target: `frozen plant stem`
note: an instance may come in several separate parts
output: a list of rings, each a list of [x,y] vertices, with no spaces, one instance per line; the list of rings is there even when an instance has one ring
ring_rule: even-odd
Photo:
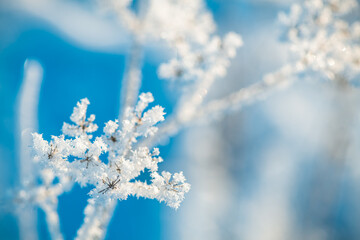
[[[20,239],[37,239],[37,229],[36,225],[37,221],[36,208],[37,206],[45,212],[47,226],[52,239],[60,240],[63,239],[60,229],[59,218],[57,210],[57,199],[54,200],[52,193],[57,194],[58,187],[48,186],[44,188],[38,187],[36,185],[36,178],[34,172],[38,171],[32,160],[30,149],[32,142],[31,132],[37,131],[38,125],[38,121],[37,117],[38,111],[39,94],[43,77],[43,70],[40,64],[34,60],[26,60],[24,67],[24,80],[20,91],[18,117],[18,128],[20,139],[20,152],[20,181],[21,187],[27,191],[30,202],[24,204],[21,203],[23,206],[19,212],[19,217]],[[37,194],[44,194],[48,196],[38,202]]]
[[[88,204],[85,210],[85,218],[83,223],[80,229],[78,230],[76,240],[104,239],[108,225],[114,212],[116,205],[116,201],[112,200],[104,203],[94,200],[89,200]]]
[[[216,75],[216,71],[212,74],[208,72],[205,73],[205,77],[201,78],[192,94],[185,95],[180,102],[179,106],[173,115],[169,120],[159,126],[159,130],[155,136],[144,140],[143,144],[147,146],[152,146],[157,144],[161,141],[174,135],[181,129],[196,122],[221,116],[225,113],[240,108],[245,104],[249,104],[257,100],[263,99],[274,90],[291,84],[294,79],[301,74],[308,74],[312,71],[322,74],[328,79],[333,80],[340,75],[356,76],[360,68],[358,40],[360,35],[360,24],[356,22],[350,25],[342,20],[341,17],[350,11],[354,7],[358,5],[355,0],[346,0],[342,1],[336,0],[326,0],[316,1],[308,0],[302,5],[293,5],[291,12],[288,16],[284,14],[280,14],[280,20],[287,27],[288,35],[292,50],[297,53],[298,57],[295,61],[286,65],[276,72],[267,75],[262,82],[256,83],[229,95],[222,99],[209,101],[207,104],[202,104],[205,97],[214,80],[212,76]],[[321,3],[321,8],[315,3]]]
[[[133,41],[130,52],[127,59],[127,65],[124,74],[121,87],[122,86],[120,98],[120,103],[119,120],[122,121],[126,110],[129,107],[134,107],[136,103],[137,98],[139,94],[139,90],[141,86],[142,75],[143,55],[143,44],[142,27],[147,6],[147,0],[139,2],[138,24],[135,24],[133,29],[130,29],[131,33],[132,33]]]
[[[240,109],[243,105],[251,104],[266,98],[268,96],[275,91],[286,88],[292,85],[291,75],[296,73],[298,70],[288,65],[274,73],[266,75],[262,81],[241,89],[221,99],[211,101],[205,104],[201,104],[189,114],[186,119],[177,117],[182,115],[181,107],[174,114],[174,115],[165,122],[159,125],[159,129],[154,136],[143,140],[144,141],[139,144],[147,146],[156,146],[160,142],[169,138],[177,134],[182,129],[202,121],[207,121],[224,116],[226,113]]]
[[[100,202],[96,199],[89,200],[84,212],[85,214],[85,218],[83,223],[78,232],[77,240],[98,239],[104,239],[105,237],[107,228],[110,221],[117,205],[117,201]],[[130,137],[128,137],[127,142],[125,139],[125,147],[121,155],[122,158],[126,156],[131,148],[132,140],[134,136],[137,126],[137,124],[130,133]],[[116,163],[109,159],[110,166],[114,165],[116,167]],[[105,192],[104,188],[101,192]],[[143,113],[141,111],[140,115]]]
[[[19,166],[20,184],[25,187],[34,185],[35,178],[33,173],[34,169],[29,147],[33,141],[30,132],[37,131],[38,125],[37,115],[38,111],[37,107],[38,105],[40,88],[43,76],[43,70],[40,64],[33,60],[26,60],[24,67],[24,76],[20,91],[18,100],[17,127],[20,145],[18,147],[20,154],[19,158],[20,162]],[[18,212],[18,217],[20,233],[20,239],[34,240],[37,239],[37,226],[36,228],[37,217],[36,210],[31,207],[33,206],[26,206]]]
[[[134,42],[129,55],[128,60],[128,64],[125,70],[124,76],[122,82],[121,96],[120,103],[120,111],[119,120],[121,121],[123,118],[125,110],[129,107],[133,107],[135,105],[137,97],[139,93],[139,90],[141,86],[141,80],[142,76],[141,72],[143,57],[143,53],[141,40],[136,36],[134,36]]]
[[[288,74],[284,76],[279,77],[273,81],[269,81],[266,78],[262,81],[251,85],[227,96],[221,99],[217,100],[213,100],[205,105],[196,112],[192,117],[191,121],[207,119],[225,113],[225,112],[235,110],[247,104],[250,104],[259,100],[264,99],[270,94],[278,89],[282,87],[287,87],[291,84],[291,80],[287,78]]]
[[[51,238],[52,239],[56,240],[60,240],[64,239],[61,233],[60,228],[59,216],[57,210],[57,204],[55,204],[51,202],[47,203],[40,204],[41,209],[44,211],[48,228]]]

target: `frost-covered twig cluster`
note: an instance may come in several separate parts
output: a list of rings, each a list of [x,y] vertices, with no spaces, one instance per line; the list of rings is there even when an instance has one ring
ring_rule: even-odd
[[[182,172],[173,175],[167,172],[158,173],[158,163],[163,160],[159,157],[159,150],[156,148],[151,151],[146,147],[133,148],[133,144],[141,137],[146,137],[153,134],[158,129],[153,125],[164,120],[163,108],[156,106],[144,113],[144,109],[154,100],[151,94],[140,94],[140,99],[135,109],[129,108],[120,129],[117,121],[110,121],[105,124],[103,136],[97,137],[92,141],[93,136],[89,135],[97,130],[97,126],[94,122],[95,114],[86,119],[87,107],[89,103],[88,99],[83,99],[77,104],[71,117],[73,125],[65,123],[62,130],[64,134],[58,137],[54,136],[50,142],[45,141],[40,134],[34,133],[35,161],[45,169],[54,174],[47,174],[45,181],[52,182],[54,178],[65,179],[69,178],[83,186],[90,184],[96,187],[89,193],[94,199],[101,199],[103,203],[111,199],[126,199],[130,194],[138,197],[155,198],[160,201],[164,201],[170,206],[175,208],[179,206],[190,186],[186,183]],[[135,180],[146,168],[151,172],[152,184]],[[106,163],[101,158],[104,153],[109,153]],[[71,137],[69,140],[65,136]]]
[[[279,15],[279,21],[282,27],[283,35],[293,55],[290,61],[278,70],[265,75],[262,82],[256,83],[233,94],[221,101],[214,101],[209,109],[228,109],[229,102],[236,106],[245,102],[244,101],[252,101],[259,97],[262,98],[267,95],[275,89],[289,86],[295,79],[303,77],[313,79],[333,80],[339,82],[356,80],[360,72],[360,23],[357,21],[350,21],[347,19],[352,10],[358,8],[358,4],[356,0],[307,0],[300,3],[292,4],[289,14],[282,12]]]
[[[176,0],[151,0],[140,3],[138,15],[134,13],[130,6],[132,1],[109,1],[111,9],[115,12],[124,26],[128,28],[133,35],[137,44],[146,41],[164,41],[174,56],[168,62],[161,64],[158,69],[158,77],[185,85],[182,95],[176,106],[176,111],[168,122],[162,126],[160,131],[161,135],[173,135],[168,132],[176,132],[180,128],[200,119],[197,112],[203,108],[207,108],[207,105],[203,104],[208,92],[216,79],[224,77],[230,64],[230,60],[236,56],[236,51],[243,43],[241,38],[238,34],[231,32],[222,37],[214,34],[216,27],[211,15],[206,9],[202,0],[188,0],[184,1]],[[127,103],[131,103],[138,91],[139,85],[139,71],[141,67],[139,61],[131,61],[123,83],[126,87],[123,96],[124,110]],[[202,116],[203,120],[211,114],[207,113]],[[227,103],[228,107],[233,104]]]
[[[199,68],[214,60],[202,55],[204,53],[203,46],[208,45],[211,37],[215,29],[215,24],[210,13],[206,10],[203,0],[150,0],[137,2],[137,12],[132,7],[133,1],[122,1],[111,0],[103,2],[103,5],[117,16],[122,25],[127,28],[133,37],[134,45],[123,81],[122,100],[122,105],[127,106],[133,105],[137,95],[141,84],[141,50],[138,49],[143,47],[145,41],[151,42],[162,41],[177,55],[177,59],[172,59],[169,63],[161,65],[159,71],[160,77],[167,78],[190,78],[193,80],[198,78],[201,71]],[[207,47],[213,54],[221,44],[217,36],[212,45]],[[224,62],[218,65],[218,71],[226,72],[223,68]],[[230,49],[225,49],[229,54],[234,55],[234,50]],[[237,39],[235,44],[239,44]]]
[[[184,198],[184,194],[189,191],[190,185],[186,182],[182,172],[173,174],[166,172],[158,173],[158,163],[163,162],[159,154],[159,149],[155,148],[150,150],[146,147],[133,148],[139,138],[151,136],[158,130],[154,125],[164,120],[163,108],[156,106],[146,111],[147,106],[154,100],[150,93],[142,94],[136,107],[127,109],[125,118],[120,127],[118,121],[110,121],[105,124],[103,135],[94,139],[91,134],[97,130],[98,126],[94,123],[95,115],[86,116],[89,103],[88,99],[82,99],[74,109],[71,119],[73,124],[64,123],[62,131],[64,135],[58,136],[53,136],[50,142],[43,139],[42,135],[36,133],[32,134],[34,138],[35,161],[38,165],[44,183],[52,191],[46,190],[46,194],[51,194],[55,197],[64,190],[60,186],[77,183],[83,186],[90,185],[94,186],[89,195],[93,198],[92,202],[96,202],[98,208],[105,206],[113,200],[122,200],[130,196],[134,196],[155,199],[166,202],[170,207],[178,208]],[[150,171],[151,183],[143,182],[135,179],[147,169]],[[54,180],[59,180],[60,184],[53,184]],[[38,204],[44,203],[41,196]],[[43,196],[47,201],[51,200],[48,196]],[[104,153],[107,153],[107,159],[105,159]],[[60,190],[54,193],[55,188]],[[95,233],[101,235],[101,231]],[[35,195],[39,196],[38,191]]]
[[[345,17],[355,8],[359,6],[356,0],[308,0],[301,4],[293,4],[289,14],[281,13],[279,16],[280,21],[285,27],[285,33],[291,48],[295,55],[295,61],[291,66],[293,73],[298,74],[306,72],[313,77],[317,77],[322,79],[337,80],[345,79],[350,81],[360,73],[360,24],[358,21],[350,22]]]

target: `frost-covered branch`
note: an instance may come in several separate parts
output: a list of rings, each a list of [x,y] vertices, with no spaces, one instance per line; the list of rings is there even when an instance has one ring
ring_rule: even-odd
[[[233,93],[228,95],[221,99],[211,101],[205,105],[195,114],[191,120],[194,121],[204,120],[223,115],[225,112],[237,110],[243,106],[264,99],[268,96],[273,92],[281,88],[287,87],[293,83],[292,75],[296,73],[297,70],[288,65],[276,72],[265,76],[263,81],[253,84],[247,87],[241,89]]]
[[[62,240],[63,238],[62,234],[60,230],[60,224],[59,217],[57,209],[57,204],[51,203],[44,203],[40,204],[40,206],[43,210],[45,212],[46,220],[51,238],[52,239],[58,240]]]
[[[162,135],[164,129],[173,132],[173,126],[180,124],[186,125],[193,120],[197,113],[203,106],[206,97],[214,82],[218,79],[224,77],[230,64],[230,60],[236,56],[236,51],[243,44],[242,39],[238,34],[231,32],[222,37],[218,36],[214,34],[216,28],[211,13],[206,9],[205,4],[202,0],[150,0],[145,2],[140,9],[140,14],[136,13],[131,6],[131,1],[121,1],[109,0],[102,4],[116,15],[124,27],[128,28],[130,32],[135,33],[140,36],[143,41],[163,41],[174,55],[168,61],[160,65],[158,69],[158,74],[160,78],[178,82],[179,81],[183,82],[185,86],[183,93],[180,97],[174,112],[169,121],[164,124],[158,135]],[[130,107],[135,91],[128,91],[129,85],[136,86],[132,89],[138,89],[139,78],[141,74],[139,66],[127,70],[126,78],[129,79],[123,88],[122,97],[123,101],[122,106],[126,105]]]
[[[129,107],[133,107],[136,103],[137,98],[139,94],[139,90],[141,86],[142,75],[141,71],[143,58],[143,44],[144,38],[143,33],[144,17],[147,7],[147,1],[142,1],[137,4],[139,9],[137,15],[133,14],[133,21],[137,21],[136,27],[130,28],[131,36],[132,34],[133,41],[129,55],[128,54],[127,64],[123,78],[122,83],[120,105],[119,120],[121,121],[123,118],[125,110]],[[118,16],[121,20],[126,21],[125,19],[122,19],[124,16],[120,14],[128,9],[127,8],[122,9],[118,10]]]
[[[168,206],[175,208],[179,207],[184,198],[184,194],[189,191],[190,185],[186,183],[182,172],[173,174],[163,171],[160,175],[158,171],[158,163],[163,161],[159,155],[159,151],[156,147],[151,151],[146,147],[133,148],[139,138],[145,138],[154,134],[157,130],[156,124],[164,120],[164,110],[159,105],[147,110],[149,103],[155,101],[150,93],[144,93],[139,96],[139,101],[135,108],[127,108],[121,128],[117,120],[107,122],[103,130],[103,135],[94,139],[92,134],[99,128],[94,122],[95,115],[86,116],[89,99],[83,99],[78,102],[70,118],[73,124],[64,123],[62,130],[64,135],[52,136],[51,142],[44,140],[41,134],[34,133],[33,138],[35,155],[34,160],[42,171],[47,171],[51,177],[46,178],[49,185],[56,179],[63,181],[69,178],[71,183],[77,183],[83,186],[89,185],[95,187],[88,193],[92,198],[89,205],[85,210],[85,222],[78,232],[78,238],[82,240],[84,235],[86,239],[104,236],[105,227],[99,225],[106,225],[112,215],[114,200],[126,200],[128,196],[134,196],[155,199],[161,202],[165,202]],[[141,182],[135,180],[146,169],[150,170],[151,183]],[[106,162],[102,158],[108,153]],[[100,216],[104,221],[99,220]]]
[[[44,211],[48,228],[51,238],[59,240],[64,239],[60,231],[60,225],[59,218],[57,210],[58,202],[58,197],[66,191],[70,189],[72,185],[69,181],[69,179],[64,178],[58,183],[52,183],[54,178],[54,174],[47,169],[37,172],[38,175],[34,174],[38,179],[42,183],[38,185],[33,184],[29,186],[25,186],[18,190],[16,194],[14,194],[12,201],[17,204],[17,207],[20,212],[22,212],[28,208],[34,209],[36,206],[40,208]]]
[[[204,101],[214,82],[219,78],[224,77],[230,64],[230,60],[236,56],[236,50],[243,44],[240,36],[231,32],[222,39],[216,35],[211,38],[202,46],[195,44],[189,44],[183,43],[178,49],[181,54],[168,62],[160,66],[158,71],[160,77],[171,80],[182,81],[188,83],[188,90],[180,98],[174,112],[167,122],[161,125],[158,133],[154,138],[144,139],[143,144],[151,146],[157,144],[159,140],[164,139],[175,134],[182,128],[198,120],[198,113],[204,106]]]
[[[158,133],[153,138],[145,139],[143,144],[150,146],[155,145],[160,141],[174,135],[181,129],[195,122],[221,116],[226,112],[238,109],[242,106],[264,98],[277,89],[290,85],[294,79],[305,73],[310,77],[319,74],[323,77],[334,80],[346,78],[349,80],[360,72],[359,48],[360,26],[357,21],[350,25],[341,18],[357,5],[356,1],[352,0],[341,1],[337,0],[307,0],[302,5],[294,4],[289,15],[283,13],[279,15],[279,19],[286,27],[286,32],[290,44],[290,48],[296,55],[293,61],[273,73],[267,74],[262,81],[241,89],[221,99],[215,100],[209,100],[207,104],[202,104],[215,78],[225,75],[229,59],[236,54],[236,48],[242,45],[241,39],[235,34],[231,33],[226,36],[223,41],[216,37],[206,47],[195,50],[188,46],[181,48],[180,56],[159,67],[159,76],[171,79],[181,79],[188,82],[195,81],[192,85],[192,91],[183,95],[173,115],[169,117],[168,121],[160,125]],[[201,66],[206,60],[210,61],[206,64]],[[218,54],[224,49],[225,54]]]
[[[78,231],[77,234],[76,240],[100,239],[104,239],[106,232],[108,224],[112,216],[115,209],[116,204],[116,200],[110,200],[105,202],[97,201],[93,199],[89,199],[88,204],[84,210],[85,216],[84,222]]]
[[[143,140],[142,145],[153,146],[177,134],[182,129],[200,122],[209,121],[219,117],[223,116],[228,112],[239,110],[242,106],[254,103],[261,100],[265,99],[275,91],[281,89],[286,88],[293,83],[293,75],[297,73],[299,69],[293,68],[290,64],[280,69],[279,71],[266,75],[262,81],[241,89],[233,93],[228,95],[221,99],[213,100],[205,104],[203,104],[194,111],[185,120],[176,118],[177,117],[170,118],[165,122],[159,125],[158,132],[152,137]]]
[[[143,54],[142,51],[143,51],[141,42],[137,39],[135,39],[131,50],[128,58],[128,65],[125,71],[122,83],[121,95],[120,106],[121,106],[120,111],[120,115],[119,119],[121,120],[125,110],[129,107],[131,107],[135,105],[141,84],[141,80],[142,76],[141,71]]]
[[[297,68],[302,72],[306,72],[307,76],[333,80],[345,78],[351,81],[360,71],[360,23],[357,21],[350,23],[345,17],[354,9],[358,7],[357,0],[307,0],[301,4],[296,4],[292,5],[290,14],[280,13],[279,18],[284,27],[286,37],[295,56]]]

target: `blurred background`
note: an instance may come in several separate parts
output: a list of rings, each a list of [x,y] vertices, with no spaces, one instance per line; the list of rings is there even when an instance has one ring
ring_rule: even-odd
[[[289,239],[360,239],[360,152],[359,89],[355,86],[303,79],[284,91],[278,91],[262,101],[256,102],[215,122],[189,127],[160,147],[161,156],[166,160],[158,167],[171,172],[183,171],[192,187],[180,208],[176,211],[156,201],[132,198],[119,203],[109,226],[106,239],[205,239],[209,240],[224,239],[274,240]],[[122,77],[131,43],[128,32],[115,21],[96,9],[96,4],[90,0],[1,0],[0,7],[0,197],[19,184],[19,162],[20,152],[18,122],[19,95],[23,83],[25,59],[34,59],[41,64],[43,71],[38,108],[38,130],[47,140],[52,135],[59,135],[64,121],[68,121],[75,103],[86,96],[91,102],[88,112],[96,114],[96,122],[101,129],[105,122],[118,116]],[[227,76],[217,82],[210,92],[210,96],[219,97],[261,80],[264,74],[278,70],[290,58],[286,44],[280,41],[280,31],[277,21],[278,11],[287,11],[296,0],[206,0],[206,5],[217,25],[216,33],[222,36],[231,30],[243,36],[244,45],[232,63]],[[157,67],[169,57],[165,48],[151,44],[144,49],[142,92],[152,91],[156,101],[170,115],[177,100],[177,95],[173,85],[157,77]],[[83,220],[83,213],[89,189],[76,186],[73,190],[62,195],[59,200],[59,210],[61,229],[66,239],[73,239]],[[19,239],[19,230],[16,216],[10,207],[3,202],[0,214],[0,239]],[[49,239],[43,211],[37,210],[37,227],[40,239]],[[357,9],[355,13],[359,20],[360,13]]]

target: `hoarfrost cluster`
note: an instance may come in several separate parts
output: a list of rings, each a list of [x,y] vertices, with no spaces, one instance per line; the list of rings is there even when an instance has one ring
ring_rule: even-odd
[[[138,11],[136,12],[131,6],[133,1],[129,0],[125,1],[110,0],[101,3],[109,11],[115,13],[122,25],[134,33],[139,34],[144,38],[157,40],[158,39],[163,39],[174,44],[178,44],[188,42],[188,41],[202,44],[208,41],[209,34],[215,30],[215,25],[211,13],[207,11],[203,1],[199,0],[152,0],[139,2]]]
[[[311,73],[313,77],[317,76],[323,79],[338,80],[345,80],[352,81],[360,72],[360,49],[359,45],[360,33],[360,24],[357,20],[352,22],[347,19],[352,10],[357,8],[358,4],[356,0],[308,0],[301,4],[293,4],[289,14],[282,13],[278,15],[281,23],[285,28],[285,35],[295,56],[296,62],[291,66],[287,66],[288,72],[292,72],[297,74],[306,72]]]
[[[123,105],[131,106],[139,90],[141,79],[141,49],[145,43],[149,44],[153,43],[162,44],[171,55],[169,60],[159,65],[157,73],[160,78],[175,82],[183,86],[173,114],[169,116],[169,120],[159,126],[159,132],[144,142],[151,145],[158,143],[159,139],[163,139],[173,135],[182,128],[202,119],[207,119],[211,116],[222,112],[244,99],[213,99],[207,98],[208,93],[215,81],[226,76],[231,61],[236,55],[238,48],[244,45],[241,36],[231,31],[223,36],[215,35],[216,26],[211,14],[206,8],[204,1],[200,0],[154,0],[139,2],[136,11],[132,6],[132,1],[117,1],[111,0],[101,3],[108,11],[113,13],[124,27],[128,29],[134,39],[128,67],[123,82]],[[219,101],[226,101],[226,106],[212,108]]]
[[[157,131],[156,124],[164,119],[164,112],[162,107],[156,106],[146,111],[147,106],[154,100],[150,93],[142,93],[136,107],[127,109],[125,118],[120,128],[118,121],[110,121],[105,124],[102,136],[94,138],[91,134],[99,127],[94,123],[95,115],[86,118],[87,108],[90,102],[86,98],[79,101],[70,118],[73,124],[64,123],[62,130],[64,135],[52,137],[51,141],[44,140],[41,134],[33,133],[35,155],[34,159],[44,174],[44,181],[51,183],[56,178],[62,180],[66,178],[83,186],[91,185],[95,188],[89,193],[92,198],[100,200],[105,203],[109,200],[116,199],[122,200],[132,195],[134,196],[155,199],[166,202],[170,207],[178,208],[184,198],[184,194],[189,191],[190,185],[186,182],[182,172],[173,174],[166,172],[158,173],[158,163],[163,161],[159,154],[159,149],[155,148],[150,151],[147,147],[133,147],[139,138],[152,135]],[[147,169],[150,171],[151,183],[142,182],[135,179]],[[107,152],[107,162],[103,160]]]
[[[172,58],[166,63],[161,64],[158,71],[161,78],[170,79],[198,80],[209,75],[223,77],[229,64],[229,60],[236,55],[236,49],[242,45],[242,39],[238,34],[231,32],[227,34],[224,38],[214,35],[216,27],[211,15],[206,9],[202,0],[173,0],[169,1],[165,0],[152,0],[145,3],[140,3],[140,11],[136,14],[130,7],[132,1],[109,1],[106,6],[116,13],[124,27],[128,28],[140,41],[149,40],[158,40],[165,41],[175,54],[174,58]]]

